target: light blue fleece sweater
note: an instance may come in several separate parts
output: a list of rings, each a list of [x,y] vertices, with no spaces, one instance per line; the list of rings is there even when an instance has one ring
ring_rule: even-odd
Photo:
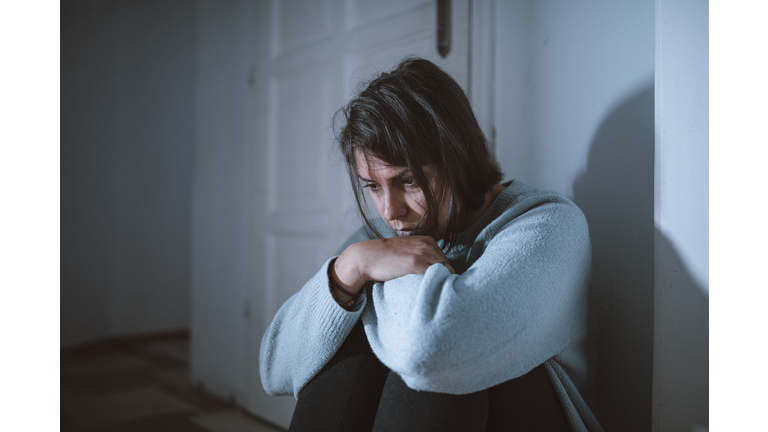
[[[514,180],[496,199],[481,217],[458,237],[456,244],[447,256],[456,273],[452,275],[443,265],[435,264],[422,275],[412,274],[367,287],[352,310],[345,311],[331,297],[327,270],[332,257],[305,286],[281,307],[261,340],[260,371],[265,391],[272,395],[292,394],[297,398],[304,385],[316,375],[333,356],[357,321],[362,318],[366,335],[374,352],[383,364],[400,375],[412,389],[455,394],[465,394],[485,389],[523,375],[543,363],[573,431],[602,431],[582,396],[592,393],[587,347],[588,323],[588,291],[591,262],[591,250],[586,220],[579,208],[561,195],[536,189]],[[343,247],[369,238],[361,228]],[[379,231],[387,237],[396,235],[379,219]]]

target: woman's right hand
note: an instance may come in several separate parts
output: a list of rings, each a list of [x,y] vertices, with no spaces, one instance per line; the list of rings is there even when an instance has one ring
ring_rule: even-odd
[[[429,267],[436,263],[444,263],[450,272],[455,273],[454,269],[447,263],[447,259],[433,238],[429,236],[402,236],[385,239],[368,240],[352,244],[336,259],[332,270],[332,274],[344,289],[352,293],[357,293],[367,281],[386,281],[410,274],[424,274]]]

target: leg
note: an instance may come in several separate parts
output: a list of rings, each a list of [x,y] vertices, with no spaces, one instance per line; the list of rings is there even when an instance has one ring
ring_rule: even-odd
[[[289,431],[362,431],[371,430],[383,388],[389,370],[376,358],[370,347],[363,329],[362,323],[358,322],[336,354],[322,370],[301,390],[290,426]]]
[[[387,378],[373,430],[377,432],[390,431],[457,431],[468,432],[485,430],[488,414],[488,392],[484,391],[463,395],[456,395],[413,390],[408,387],[396,373],[390,372]]]
[[[455,395],[418,391],[408,388],[396,373],[390,371],[382,396],[373,431],[474,431],[508,431],[512,430],[554,432],[570,430],[559,402],[556,397],[543,365],[541,365],[525,375],[482,391],[465,395]]]
[[[488,389],[489,397],[489,418],[487,431],[507,431],[512,430],[553,432],[570,430],[561,406],[555,394],[546,372],[544,365],[539,365],[527,374],[495,386]]]

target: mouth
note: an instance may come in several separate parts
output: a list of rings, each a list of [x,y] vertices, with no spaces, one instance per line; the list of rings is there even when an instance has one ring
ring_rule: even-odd
[[[416,231],[412,229],[408,229],[406,230],[394,230],[398,237],[399,236],[409,236],[414,234],[415,232]]]

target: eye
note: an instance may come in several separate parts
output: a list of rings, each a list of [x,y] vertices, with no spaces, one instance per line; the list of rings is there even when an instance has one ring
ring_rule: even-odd
[[[407,177],[402,179],[402,184],[408,187],[418,186],[416,184],[415,178],[411,177]]]
[[[380,187],[377,183],[365,183],[364,185],[363,183],[363,188],[368,188],[372,191],[377,191],[381,188]]]

